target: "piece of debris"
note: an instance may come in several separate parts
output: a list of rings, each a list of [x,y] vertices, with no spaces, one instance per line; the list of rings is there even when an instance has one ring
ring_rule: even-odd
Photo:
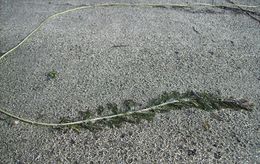
[[[125,45],[121,44],[119,45],[113,45],[112,48],[113,48],[126,47],[130,45]]]
[[[208,121],[206,121],[208,120],[204,121],[202,125],[205,131],[209,130],[210,126]]]
[[[192,26],[193,31],[197,33],[198,34],[200,34],[199,31],[196,30],[194,26]]]

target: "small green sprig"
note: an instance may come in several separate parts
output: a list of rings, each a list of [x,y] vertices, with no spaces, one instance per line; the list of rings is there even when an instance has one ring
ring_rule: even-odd
[[[55,79],[56,78],[58,73],[56,72],[58,71],[53,70],[47,73],[47,78],[50,79]]]

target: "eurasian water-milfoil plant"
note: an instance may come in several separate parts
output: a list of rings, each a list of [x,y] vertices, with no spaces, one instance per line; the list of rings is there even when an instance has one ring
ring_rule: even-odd
[[[94,114],[89,111],[81,112],[80,116],[83,116],[83,120],[75,121],[69,118],[62,118],[60,123],[44,123],[22,118],[12,114],[4,110],[0,109],[0,112],[6,115],[23,122],[38,125],[56,127],[68,127],[79,130],[81,128],[85,128],[94,131],[102,129],[102,127],[107,126],[112,128],[115,127],[120,127],[124,122],[135,123],[139,123],[143,120],[152,121],[156,113],[167,112],[171,110],[190,108],[195,108],[208,111],[217,110],[224,108],[237,109],[243,109],[248,111],[252,110],[252,105],[247,100],[243,99],[228,98],[226,99],[214,94],[207,92],[200,92],[188,91],[184,93],[175,92],[165,93],[154,99],[143,108],[139,110],[138,104],[131,100],[127,100],[123,102],[124,106],[123,108],[119,108],[117,104],[113,103],[108,103],[105,107],[99,106],[96,110],[97,117],[94,117]],[[54,19],[59,16],[76,11],[85,9],[111,7],[130,7],[149,8],[172,9],[189,9],[197,7],[205,7],[218,8],[236,11],[242,11],[255,20],[259,21],[260,20],[253,15],[259,15],[259,13],[248,9],[255,9],[260,7],[258,6],[252,6],[236,4],[230,1],[233,4],[220,4],[212,5],[214,4],[197,3],[191,4],[187,3],[183,4],[156,4],[144,3],[138,4],[116,3],[86,5],[73,8],[59,12],[48,17],[43,21],[17,45],[5,53],[0,55],[0,60],[5,58],[33,36],[33,34],[40,30],[42,26],[50,20]],[[48,79],[53,79],[57,77],[57,71],[52,71],[47,74]],[[106,110],[111,110],[111,114],[103,116],[103,112]],[[122,45],[113,47],[122,47]]]
[[[0,112],[13,118],[27,123],[38,125],[62,128],[61,127],[71,128],[77,131],[81,129],[87,129],[93,132],[100,130],[105,127],[115,128],[119,128],[124,123],[139,124],[143,120],[150,122],[155,118],[156,113],[160,113],[169,112],[172,110],[177,110],[190,108],[194,108],[210,112],[214,110],[227,109],[251,111],[253,107],[252,103],[245,99],[227,98],[223,98],[219,95],[208,92],[185,91],[187,92],[182,93],[175,91],[170,92],[165,92],[157,97],[149,101],[146,106],[140,109],[141,105],[133,100],[125,100],[120,108],[116,103],[109,103],[104,106],[100,106],[96,108],[95,113],[89,110],[80,112],[80,117],[83,120],[75,120],[68,118],[61,118],[60,123],[46,123],[38,122],[18,117],[5,111],[0,110]],[[104,111],[108,111],[109,110],[111,114],[107,115],[103,115]]]

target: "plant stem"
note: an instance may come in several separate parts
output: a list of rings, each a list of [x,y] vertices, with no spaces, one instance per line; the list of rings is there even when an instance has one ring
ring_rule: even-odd
[[[23,118],[15,115],[4,110],[0,109],[0,112],[10,117],[25,123],[34,124],[32,125],[50,126],[56,127],[59,126],[64,126],[75,125],[90,122],[94,123],[96,121],[107,119],[109,119],[122,116],[126,116],[131,115],[135,113],[142,113],[157,109],[159,108],[167,105],[176,103],[185,101],[187,102],[191,100],[185,99],[182,100],[174,100],[170,102],[163,103],[158,105],[147,108],[142,109],[137,111],[131,111],[123,113],[121,113],[113,115],[106,116],[94,118],[92,119],[87,119],[79,121],[64,123],[49,123],[39,122]]]
[[[104,4],[86,5],[70,9],[60,12],[57,13],[50,16],[49,16],[45,19],[30,33],[18,44],[14,47],[9,50],[1,56],[0,55],[0,60],[2,59],[15,50],[19,47],[26,41],[35,33],[48,21],[55,18],[55,17],[66,14],[67,13],[79,10],[91,8],[96,7],[156,7],[173,8],[177,7],[184,8],[188,8],[198,6],[222,8],[226,8],[237,9],[237,7],[252,8],[259,8],[260,6],[253,6],[237,4],[230,5],[230,4],[215,5],[204,3],[183,4],[158,4],[142,3],[138,4],[120,3],[102,3]],[[243,11],[247,11],[247,9],[243,9]]]

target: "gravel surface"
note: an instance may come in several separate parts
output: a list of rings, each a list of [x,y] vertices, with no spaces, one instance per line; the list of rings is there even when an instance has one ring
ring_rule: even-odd
[[[221,92],[222,96],[226,97],[230,96],[246,98],[254,102],[255,106],[253,112],[224,110],[213,112],[208,112],[191,109],[186,109],[165,114],[157,114],[153,122],[143,121],[140,125],[124,124],[122,128],[114,129],[107,128],[96,133],[85,130],[79,133],[72,130],[64,131],[20,123],[0,114],[0,163],[126,163],[260,163],[260,157],[260,52],[260,24],[246,14],[227,10],[207,8],[185,9],[135,8],[131,7],[123,8],[112,7],[86,9],[63,15],[48,22],[24,44],[0,62],[0,106],[17,115],[35,120],[47,122],[58,122],[63,115],[76,119],[79,111],[92,110],[99,105],[103,105],[109,102],[121,103],[124,99],[132,99],[145,105],[148,101],[165,91],[175,90],[183,92],[189,89],[200,91],[207,90],[214,92]],[[4,53],[17,44],[48,16],[63,10],[86,4],[103,3],[99,0],[85,1],[62,1],[0,0],[0,52]],[[48,79],[47,74],[52,70],[57,71],[57,79]],[[241,0],[241,4],[260,5],[259,0],[252,0],[245,2]],[[183,1],[157,1],[153,0],[148,3],[183,3]],[[130,3],[143,3],[148,1],[137,0]],[[109,2],[129,2],[127,1],[105,1]],[[211,1],[195,1],[212,3]],[[221,3],[226,1],[217,1]]]

